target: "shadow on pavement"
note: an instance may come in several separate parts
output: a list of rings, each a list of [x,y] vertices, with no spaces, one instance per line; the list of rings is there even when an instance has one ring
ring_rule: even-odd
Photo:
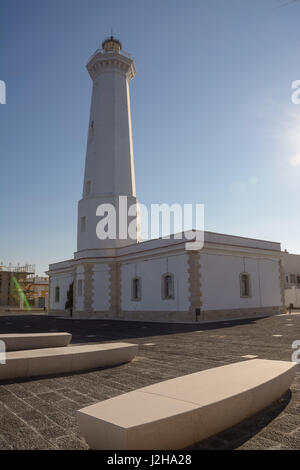
[[[211,323],[180,324],[144,322],[134,322],[113,320],[72,320],[55,317],[50,317],[42,315],[28,316],[14,316],[0,317],[0,333],[30,333],[61,332],[67,332],[72,333],[72,344],[122,340],[129,340],[135,338],[140,338],[178,334],[200,331],[220,330],[239,325],[247,325],[254,324],[266,317],[262,317],[253,319],[233,320]]]

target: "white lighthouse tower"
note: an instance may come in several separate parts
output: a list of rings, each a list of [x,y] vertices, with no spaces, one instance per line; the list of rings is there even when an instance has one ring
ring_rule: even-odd
[[[96,51],[86,66],[93,82],[82,199],[78,203],[78,247],[74,258],[51,264],[49,268],[49,313],[55,315],[72,314],[74,318],[88,318],[174,322],[219,321],[227,319],[248,318],[271,315],[285,311],[284,276],[280,243],[222,234],[205,232],[205,242],[201,251],[188,249],[191,239],[188,233],[177,234],[173,236],[139,242],[139,223],[136,216],[138,203],[136,198],[129,89],[129,83],[135,75],[135,67],[132,58],[122,50],[122,44],[113,37],[102,42],[102,49]],[[99,225],[103,228],[106,221],[115,225],[115,235],[111,226],[106,228],[108,236],[99,236]],[[113,212],[116,220],[110,220]]]
[[[112,36],[102,43],[102,49],[95,52],[87,64],[87,69],[93,81],[88,137],[82,198],[78,204],[78,233],[76,258],[88,256],[87,250],[93,250],[93,252],[107,248],[116,248],[135,243],[139,240],[138,227],[136,230],[134,236],[128,237],[128,227],[133,217],[127,217],[127,211],[124,200],[129,208],[133,206],[137,208],[132,137],[129,85],[131,80],[135,75],[135,67],[133,59],[127,54],[123,52],[121,42]],[[101,219],[97,213],[97,209],[102,204],[102,215],[104,219],[105,208],[107,204],[114,206],[116,213],[116,236],[112,237],[111,227],[107,227],[108,237],[100,239],[96,232],[97,225]],[[122,234],[119,230],[119,207],[120,195],[122,198]]]

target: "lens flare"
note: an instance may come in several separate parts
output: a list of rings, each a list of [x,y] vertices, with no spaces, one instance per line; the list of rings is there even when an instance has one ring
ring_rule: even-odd
[[[18,294],[20,299],[23,298],[24,303],[26,310],[30,311],[31,309],[30,305],[23,290],[22,289],[17,279],[13,276],[12,278],[13,282]]]

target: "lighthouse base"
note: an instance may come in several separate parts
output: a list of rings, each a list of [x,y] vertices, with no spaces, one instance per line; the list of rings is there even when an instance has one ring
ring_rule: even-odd
[[[48,273],[50,278],[50,315],[70,316],[70,310],[66,308],[67,293],[73,285],[73,309],[72,318],[93,318],[132,321],[171,322],[198,322],[221,321],[229,319],[256,318],[285,312],[284,301],[284,277],[280,244],[276,243],[210,233],[206,232],[204,248],[199,251],[188,251],[185,238],[156,239],[116,249],[101,250],[101,256],[97,256],[100,252],[91,251],[83,257],[77,252],[74,259],[51,265]],[[249,282],[249,295],[243,295],[241,280],[246,272]]]

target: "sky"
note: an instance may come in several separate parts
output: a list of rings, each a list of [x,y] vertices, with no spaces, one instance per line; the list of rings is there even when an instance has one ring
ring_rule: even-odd
[[[6,83],[6,104],[0,105],[0,263],[36,264],[37,272],[42,275],[51,263],[71,258],[76,248],[77,201],[81,198],[92,83],[85,66],[89,58],[111,31],[121,40],[125,51],[133,55],[137,71],[130,88],[137,194],[139,201],[147,205],[154,203],[205,204],[205,230],[281,242],[282,248],[294,253],[300,253],[300,105],[292,102],[292,83],[300,78],[300,1],[276,0],[50,0],[0,0],[0,79]]]

